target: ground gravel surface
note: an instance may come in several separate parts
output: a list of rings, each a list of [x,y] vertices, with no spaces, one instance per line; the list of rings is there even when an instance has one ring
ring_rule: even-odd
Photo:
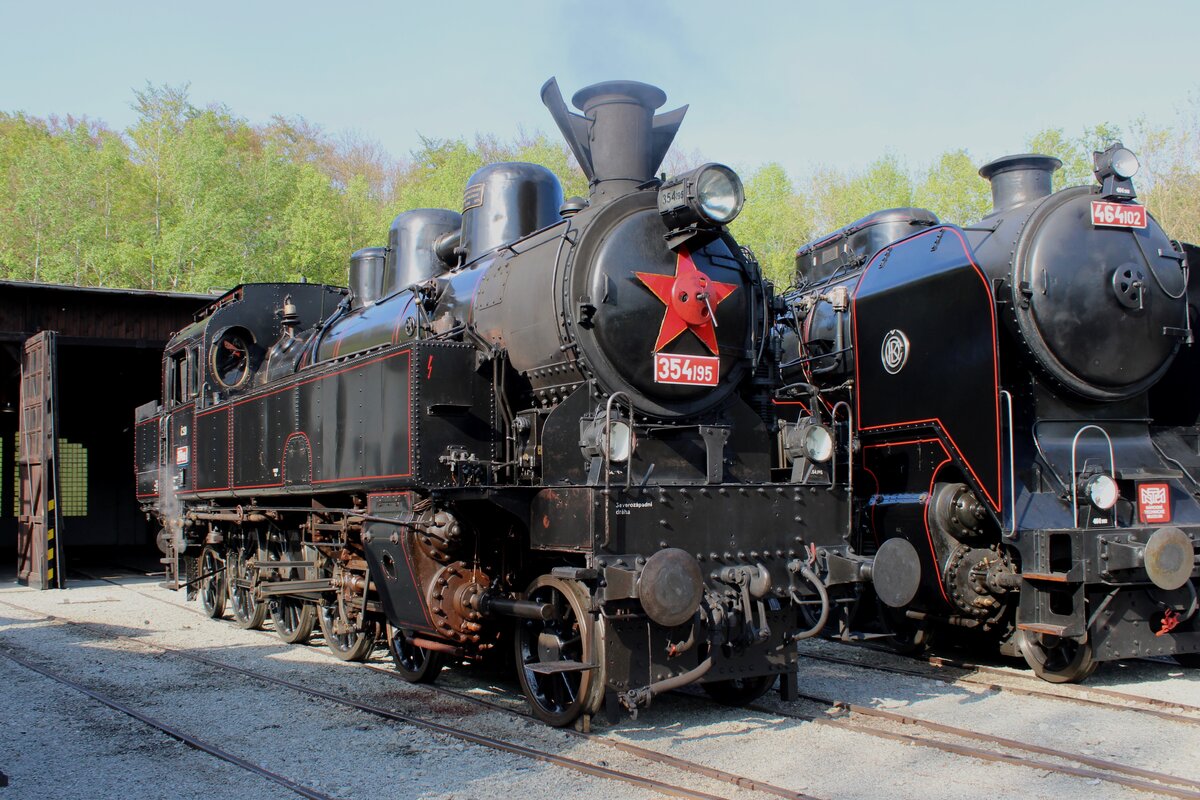
[[[106,639],[91,630],[46,622],[45,615],[82,622],[151,644],[185,650],[342,696],[560,754],[739,800],[766,795],[645,761],[612,748],[335,659],[321,645],[288,647],[269,632],[246,631],[204,618],[182,595],[158,588],[154,580],[112,571],[122,585],[78,579],[68,591],[37,592],[17,587],[0,574],[0,601],[30,610],[0,604],[0,646],[303,784],[337,797],[495,798],[502,797],[636,798],[657,796],[651,791],[474,745],[122,640]],[[789,718],[778,711],[826,716],[832,710],[811,700],[782,704],[772,692],[756,710],[723,708],[687,692],[657,699],[639,718],[600,728],[600,736],[632,743],[820,798],[889,798],[920,800],[969,797],[1098,798],[1154,797],[1110,782],[1060,774],[1029,766],[994,763],[878,737],[868,730]],[[0,657],[0,771],[10,776],[0,800],[19,797],[296,797],[285,789],[175,741],[116,711]],[[801,691],[1199,780],[1200,728],[1121,711],[801,659]],[[1095,683],[1125,692],[1200,706],[1198,677],[1165,663],[1134,662],[1102,669]],[[511,704],[516,681],[501,673],[462,667],[446,671],[439,684]],[[917,726],[857,720],[864,728],[918,735]],[[821,641],[803,647],[845,657],[847,648]],[[856,652],[855,656],[885,662],[895,655]],[[386,667],[385,653],[378,649],[374,663]]]

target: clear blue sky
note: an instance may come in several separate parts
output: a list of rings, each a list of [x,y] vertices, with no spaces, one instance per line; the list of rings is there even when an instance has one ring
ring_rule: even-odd
[[[1171,124],[1200,90],[1200,66],[1189,48],[1200,23],[1200,2],[821,2],[672,2],[649,0],[414,2],[124,2],[0,0],[0,110],[46,115],[88,115],[121,129],[133,122],[133,90],[146,84],[189,84],[193,104],[221,103],[256,124],[275,114],[300,115],[332,132],[349,129],[379,141],[393,155],[404,156],[416,146],[419,134],[436,138],[555,130],[537,96],[542,81],[556,75],[566,95],[599,79],[630,78],[657,84],[668,93],[668,106],[692,105],[676,145],[744,169],[777,159],[797,178],[817,164],[856,170],[887,151],[918,167],[949,148],[966,147],[979,162],[1020,149],[1031,132],[1058,126],[1073,134],[1097,122]]]

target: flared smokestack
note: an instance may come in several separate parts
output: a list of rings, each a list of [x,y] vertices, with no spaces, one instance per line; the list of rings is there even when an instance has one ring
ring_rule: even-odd
[[[1052,173],[1062,166],[1062,162],[1054,157],[1037,154],[1020,154],[1001,157],[983,166],[979,171],[980,175],[991,182],[993,201],[993,213],[1002,212],[1027,202],[1045,197],[1052,193]]]
[[[551,78],[542,88],[541,96],[590,182],[593,197],[613,197],[632,191],[636,186],[653,178],[673,140],[687,110],[687,106],[658,115],[653,112],[666,101],[665,93],[659,88],[635,81],[610,81],[589,86],[577,92],[571,102],[584,113],[580,115],[568,110],[555,79]]]

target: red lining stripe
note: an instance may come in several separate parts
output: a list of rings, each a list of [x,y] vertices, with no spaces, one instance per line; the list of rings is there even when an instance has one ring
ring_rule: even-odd
[[[949,231],[956,236],[971,266],[983,284],[989,301],[988,305],[992,332],[992,349],[996,443],[996,479],[1002,484],[1003,480],[998,369],[998,355],[996,351],[997,335],[994,298],[989,284],[975,261],[968,245],[957,228],[940,225],[901,241],[910,242],[935,233]],[[934,424],[947,439],[976,482],[982,489],[990,505],[997,511],[1001,511],[1000,501],[992,495],[991,487],[986,486],[979,478],[971,464],[940,419],[935,417],[929,419],[893,422],[882,425],[859,427],[859,432],[891,428],[907,425]],[[858,294],[862,282],[882,252],[895,248],[896,242],[876,254],[860,275],[852,297],[852,323],[854,327],[855,373],[856,384],[861,387],[859,343],[857,324],[858,316],[856,307]],[[861,391],[855,394],[856,419],[861,420]],[[996,486],[997,494],[1002,486]]]

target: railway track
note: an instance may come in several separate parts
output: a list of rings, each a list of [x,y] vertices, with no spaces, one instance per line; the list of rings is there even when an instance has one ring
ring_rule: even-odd
[[[1078,686],[1067,684],[1068,691],[1081,692],[1100,697],[1108,697],[1120,702],[1140,703],[1164,709],[1200,715],[1200,706],[1133,694],[1095,686]],[[1008,670],[940,656],[930,656],[921,660],[936,668],[958,669],[971,673],[997,675],[1024,681],[1031,680],[1027,676],[1016,674]]]
[[[307,686],[198,654],[107,631],[90,624],[56,617],[6,601],[0,604],[31,614],[58,625],[85,630],[98,637],[127,643],[188,660],[357,710],[371,715],[453,737],[469,743],[551,764],[595,777],[613,780],[665,795],[696,800],[721,800],[722,796],[549,752],[515,742],[501,739]],[[637,758],[689,774],[731,784],[742,790],[795,800],[817,800],[809,795],[631,744],[607,740],[597,735],[566,729],[566,734],[603,743]],[[509,714],[533,718],[511,708],[444,687],[430,686],[424,688]],[[16,661],[99,699],[98,693],[43,670],[16,656],[10,650],[0,649],[1,653]],[[113,707],[142,720],[138,712],[125,706]],[[397,679],[402,678],[386,670],[368,665],[370,669]],[[326,797],[318,794],[305,796]]]
[[[840,727],[870,736],[938,750],[982,761],[1006,764],[1119,785],[1137,791],[1192,800],[1200,800],[1200,787],[1194,781],[1165,773],[975,731],[811,694],[800,694],[802,700],[834,710],[835,717],[826,712],[810,714],[777,706],[751,705],[752,710],[790,719]],[[780,797],[803,799],[808,796],[796,791],[702,765],[613,738],[567,730],[568,735],[585,738],[612,749],[746,789]],[[926,670],[871,664],[856,659],[805,653],[805,657],[825,662],[935,679],[947,683],[967,683],[998,691],[1013,691],[1013,687],[976,680],[966,680]],[[1161,710],[1127,704],[1148,699],[1114,692],[1123,703],[1067,696],[1035,689],[1018,689],[1015,693],[1066,701],[1079,701],[1108,708],[1144,713],[1192,725],[1193,719]],[[492,691],[493,700],[437,684],[421,688],[498,711],[529,717],[525,710],[516,708],[516,695],[508,697]],[[279,680],[189,653],[133,640],[141,644],[272,681]],[[187,608],[106,578],[99,579],[178,609]],[[404,680],[391,670],[367,664],[367,668],[397,680]],[[896,731],[897,727],[922,729],[926,734]],[[932,664],[934,668],[962,668],[957,664]],[[1054,760],[1050,761],[1031,759],[1030,754]],[[1165,706],[1192,707],[1160,701]]]
[[[147,726],[189,746],[279,785],[309,800],[334,800],[331,796],[289,779],[183,730],[137,710],[121,702],[17,655],[8,648],[0,648],[1,655],[24,668],[84,695],[99,703],[139,721]]]
[[[975,667],[966,663],[937,657],[925,661],[932,669],[866,662],[860,659],[805,652],[801,657],[816,661],[889,673],[930,679],[950,685],[967,686],[986,690],[1104,708],[1113,708],[1200,727],[1200,707],[1192,705],[1099,688],[1077,687],[1064,684],[1056,685],[1053,691],[1032,686],[1018,686],[975,677],[970,673]],[[1014,673],[992,667],[980,667],[978,671],[1020,681],[1030,680]],[[938,670],[959,669],[963,674],[954,675]],[[865,652],[882,652],[869,648],[860,648]]]
[[[995,745],[1006,750],[1037,754],[1090,767],[1085,769],[1032,760],[978,747],[964,746],[913,734],[898,734],[857,724],[846,724],[844,717],[833,717],[823,714],[807,714],[774,706],[752,704],[746,708],[762,713],[819,724],[828,724],[916,746],[927,747],[988,762],[1003,763],[1122,785],[1135,790],[1194,800],[1200,800],[1200,790],[1195,781],[1163,773],[993,735],[981,733],[901,714],[821,697],[801,692],[799,698],[831,708],[844,715],[857,715],[905,726],[918,727],[955,737]],[[493,709],[510,711],[525,716],[531,715],[494,701],[442,686],[433,685],[432,690]],[[568,730],[573,735],[598,741],[602,745],[630,752],[646,752],[644,748],[621,741]],[[735,778],[732,782],[782,797],[794,797],[796,793],[749,779]],[[370,669],[398,680],[402,677],[382,667],[366,665]],[[708,702],[699,693],[679,692],[684,695]],[[729,776],[709,775],[729,781]],[[659,757],[673,758],[651,751]],[[520,700],[515,694],[509,699]]]
[[[1136,790],[1192,800],[1200,800],[1200,788],[1195,781],[1164,773],[994,735],[982,733],[916,717],[827,698],[801,692],[798,698],[834,709],[844,715],[839,717],[808,714],[768,705],[754,704],[749,707],[757,711],[816,723],[844,727],[882,738],[940,750],[985,761],[1010,764],[1117,784]],[[923,736],[864,726],[853,721],[854,715],[890,723],[894,726],[914,727],[960,739],[992,745],[995,749],[959,744],[927,735]],[[1053,762],[1034,760],[1005,751],[1039,755],[1083,765],[1078,767]]]

